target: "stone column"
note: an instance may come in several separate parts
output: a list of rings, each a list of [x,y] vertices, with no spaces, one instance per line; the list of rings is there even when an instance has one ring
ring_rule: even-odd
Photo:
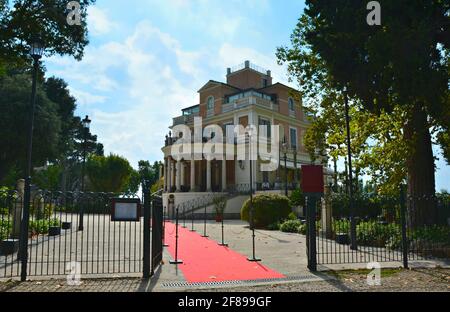
[[[211,183],[211,162],[210,160],[206,160],[207,164],[207,171],[206,176],[207,182],[206,180],[207,188],[207,192],[210,192],[212,190]]]
[[[195,160],[193,159],[191,160],[190,177],[190,190],[191,192],[195,192],[196,191],[195,178]]]
[[[222,191],[224,191],[224,193],[227,189],[227,170],[226,161],[225,157],[222,161]]]
[[[172,190],[172,182],[173,174],[172,161],[169,157],[168,159],[168,192],[170,193]]]
[[[175,179],[176,183],[176,190],[178,193],[181,189],[181,161],[176,161],[176,175]]]
[[[167,185],[168,181],[167,164],[167,159],[164,159],[164,190],[166,193],[168,189]]]

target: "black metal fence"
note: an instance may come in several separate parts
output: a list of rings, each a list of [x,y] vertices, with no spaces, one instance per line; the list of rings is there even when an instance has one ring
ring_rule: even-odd
[[[152,228],[152,244],[151,242],[152,250],[151,256],[152,258],[151,263],[152,275],[158,266],[159,266],[163,259],[163,241],[164,233],[163,235],[164,227],[164,220],[162,198],[158,196],[154,196],[152,199],[152,222],[151,220]]]
[[[81,275],[94,275],[132,273],[142,273],[143,247],[143,225],[142,218],[136,222],[132,221],[113,222],[111,218],[111,200],[118,194],[104,193],[70,193],[39,191],[32,194],[28,239],[28,257],[27,270],[28,276],[47,276],[66,275],[73,267],[74,263],[78,264]],[[20,264],[18,250],[20,235],[20,228],[23,206],[23,199],[20,193],[13,191],[0,191],[0,278],[20,276]],[[83,226],[80,228],[81,216],[83,215]]]
[[[341,195],[332,195],[327,198],[307,198],[307,221],[304,227],[307,237],[309,262],[314,270],[316,265],[380,262],[402,262],[406,267],[409,260],[442,259],[450,259],[450,206],[448,197],[444,198],[432,197],[407,197],[400,195],[395,197],[372,196],[355,198],[352,209],[348,197]]]

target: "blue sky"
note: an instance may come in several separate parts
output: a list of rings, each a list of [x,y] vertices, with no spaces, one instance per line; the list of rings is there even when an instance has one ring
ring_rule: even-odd
[[[272,70],[275,80],[289,85],[285,69],[276,64],[275,52],[277,47],[289,43],[291,33],[304,8],[303,1],[287,0],[282,1],[256,0],[129,0],[97,0],[97,4],[89,9],[88,23],[91,43],[86,49],[84,59],[79,63],[68,57],[52,57],[45,60],[49,76],[53,75],[63,78],[69,83],[71,91],[78,101],[78,114],[83,116],[88,113],[92,120],[92,129],[104,144],[106,153],[112,152],[127,157],[135,168],[139,159],[161,160],[162,156],[160,149],[172,117],[180,115],[182,108],[198,104],[197,90],[210,79],[224,81],[227,67],[232,67],[249,60],[262,67]],[[438,164],[437,187],[450,189],[450,168],[442,160]]]

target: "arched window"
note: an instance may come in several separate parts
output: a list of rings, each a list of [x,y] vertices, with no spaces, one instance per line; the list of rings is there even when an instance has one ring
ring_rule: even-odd
[[[207,110],[210,111],[214,110],[214,97],[210,96],[207,101]]]
[[[290,112],[294,112],[295,110],[295,104],[293,99],[291,98],[288,99],[289,110]]]

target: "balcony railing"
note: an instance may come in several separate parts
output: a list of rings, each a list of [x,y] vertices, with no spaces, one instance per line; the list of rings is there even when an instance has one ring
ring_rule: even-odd
[[[232,102],[228,103],[222,105],[222,113],[225,113],[244,108],[253,105],[266,108],[276,112],[280,111],[279,110],[279,105],[275,103],[272,101],[258,97],[252,96],[250,97],[244,98],[236,100]]]
[[[199,116],[199,113],[192,113],[194,114],[180,116],[178,117],[173,118],[173,126],[187,124],[193,123],[194,119],[194,118]]]

